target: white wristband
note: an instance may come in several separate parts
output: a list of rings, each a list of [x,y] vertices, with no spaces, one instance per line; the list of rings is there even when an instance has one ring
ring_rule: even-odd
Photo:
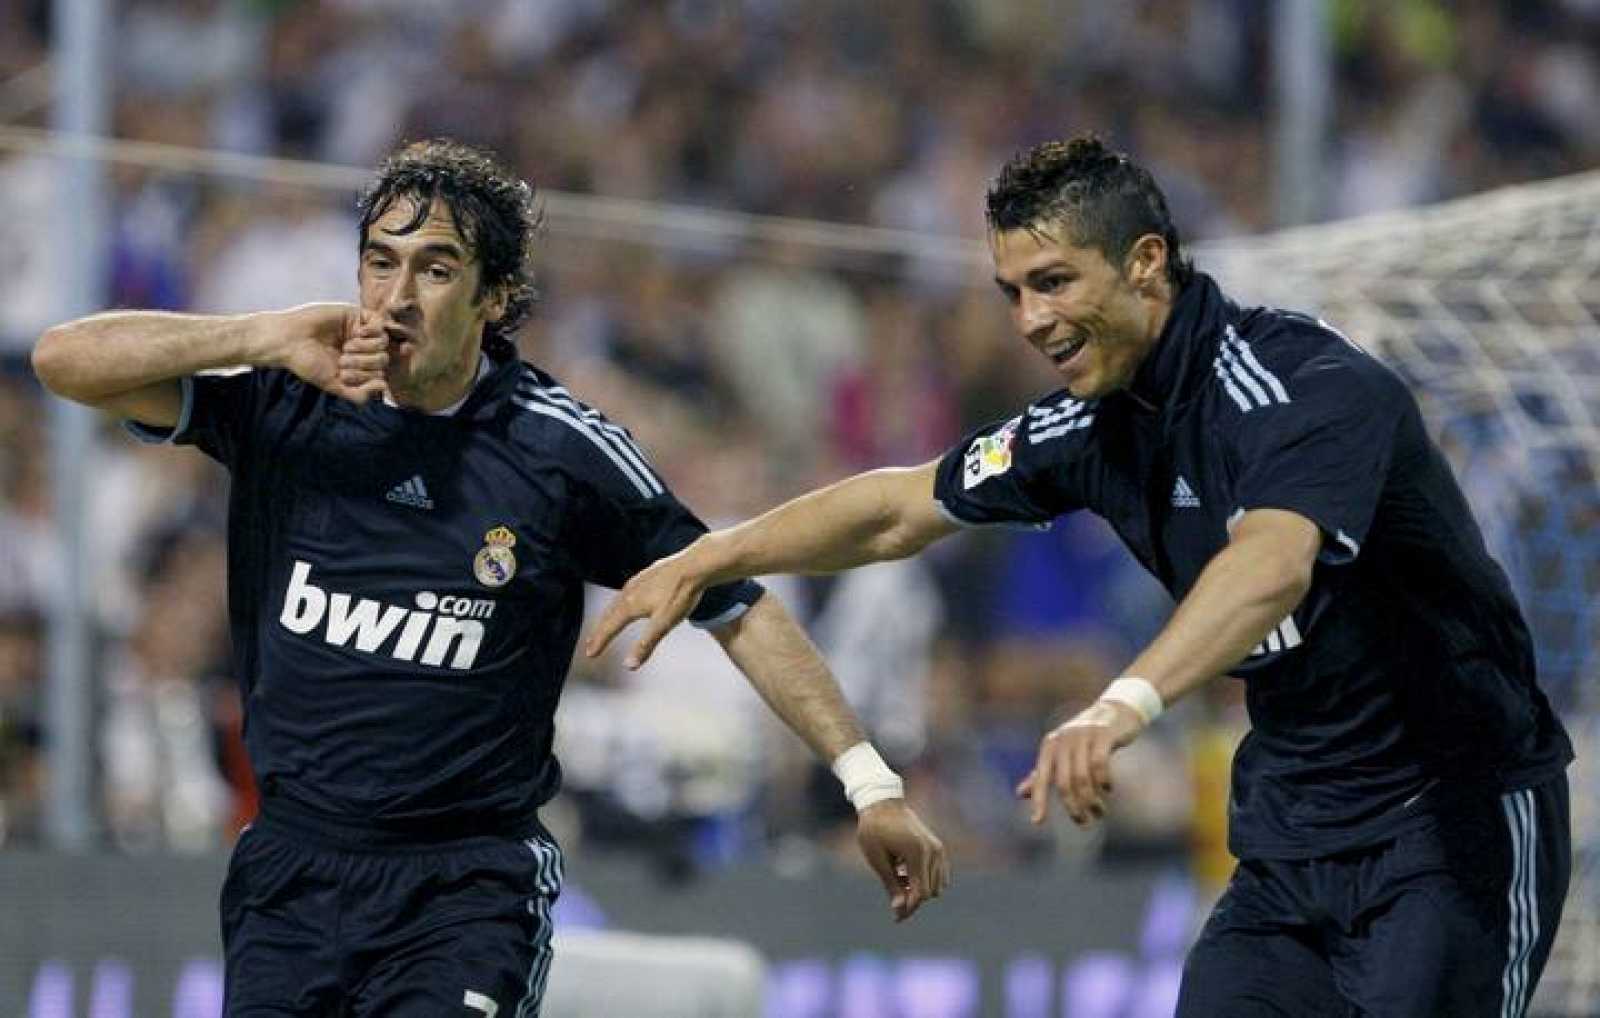
[[[1131,708],[1147,726],[1162,714],[1164,707],[1163,701],[1158,691],[1148,680],[1138,677],[1124,676],[1112,681],[1098,698],[1103,701],[1112,701]]]
[[[832,770],[844,786],[846,796],[858,812],[883,800],[904,797],[903,781],[882,759],[870,742],[864,741],[854,745],[839,755],[832,763]]]

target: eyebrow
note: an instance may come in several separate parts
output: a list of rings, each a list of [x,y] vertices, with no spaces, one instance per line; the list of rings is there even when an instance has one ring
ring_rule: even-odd
[[[468,260],[466,254],[458,245],[448,242],[433,242],[420,247],[416,253],[422,256],[446,256],[464,264]],[[363,251],[371,250],[398,257],[398,252],[390,245],[382,241],[369,239],[364,244]]]
[[[1024,281],[1030,285],[1035,285],[1044,277],[1050,274],[1063,271],[1070,272],[1077,271],[1074,267],[1060,260],[1050,262],[1044,266],[1031,270],[1025,274]],[[996,285],[1003,287],[1013,287],[1017,285],[995,274],[993,278]]]

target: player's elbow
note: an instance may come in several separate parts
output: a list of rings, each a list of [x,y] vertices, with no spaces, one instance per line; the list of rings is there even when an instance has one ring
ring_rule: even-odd
[[[919,552],[926,543],[918,540],[912,530],[896,522],[890,524],[876,535],[871,545],[871,558],[875,561],[891,561],[906,558]]]
[[[43,386],[55,395],[82,402],[87,400],[89,395],[82,386],[79,365],[78,345],[68,325],[50,327],[40,337],[33,348],[30,359],[32,370]]]
[[[1261,587],[1262,599],[1287,612],[1298,606],[1310,590],[1315,559],[1279,550],[1264,556],[1258,565],[1258,574],[1262,579]]]
[[[926,469],[885,469],[870,475],[876,483],[876,503],[872,527],[871,550],[873,561],[904,559],[918,553],[947,531],[941,517],[935,515],[931,478]]]

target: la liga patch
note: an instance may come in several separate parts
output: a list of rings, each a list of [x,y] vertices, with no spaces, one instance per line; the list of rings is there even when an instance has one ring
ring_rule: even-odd
[[[1003,474],[1009,470],[1013,462],[1012,447],[1021,417],[1012,419],[992,433],[975,439],[965,455],[963,477],[964,490],[969,490],[989,478]]]

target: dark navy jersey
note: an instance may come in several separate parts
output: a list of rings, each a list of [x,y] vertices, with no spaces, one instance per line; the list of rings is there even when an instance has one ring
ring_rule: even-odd
[[[245,737],[267,813],[337,834],[406,840],[532,831],[536,808],[557,792],[560,769],[552,756],[553,716],[580,630],[585,581],[615,588],[651,562],[691,544],[706,528],[672,496],[629,435],[504,349],[454,415],[430,415],[373,402],[360,406],[330,396],[284,371],[260,369],[185,379],[182,418],[173,433],[132,430],[197,446],[231,471],[228,566],[231,636],[245,707]],[[759,596],[760,586],[748,581],[708,590],[691,618],[704,626],[732,620]]]
[[[1324,543],[1307,596],[1232,673],[1245,679],[1252,729],[1235,757],[1229,843],[1237,857],[1310,857],[1375,842],[1401,830],[1454,790],[1485,783],[1505,792],[1525,788],[1561,770],[1572,756],[1566,735],[1537,684],[1531,640],[1504,573],[1491,557],[1448,465],[1426,432],[1414,397],[1394,373],[1321,321],[1276,309],[1239,308],[1201,274],[1181,294],[1158,343],[1128,390],[1086,403],[1056,392],[1012,419],[983,428],[945,455],[935,493],[947,515],[962,524],[1046,525],[1054,517],[1083,507],[1106,518],[1141,563],[1180,600],[1228,539],[1230,526],[1243,512],[1264,507],[1292,511],[1318,524]]]

